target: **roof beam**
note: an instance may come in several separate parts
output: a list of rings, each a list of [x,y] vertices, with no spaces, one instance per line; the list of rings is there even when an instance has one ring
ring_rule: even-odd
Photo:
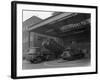
[[[32,30],[40,27],[50,23],[62,18],[66,16],[69,16],[68,19],[69,17],[73,17],[68,15],[70,15],[74,13],[63,13],[61,14],[51,18],[49,18],[45,20],[44,20],[41,22],[37,24],[32,26],[32,27],[28,29],[28,31],[32,31]],[[75,14],[74,15],[78,14],[77,13]]]

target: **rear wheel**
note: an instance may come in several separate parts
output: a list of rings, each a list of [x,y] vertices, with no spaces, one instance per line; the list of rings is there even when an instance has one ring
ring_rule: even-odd
[[[30,61],[32,63],[36,63],[34,64],[42,62],[42,59],[39,57],[36,58]]]

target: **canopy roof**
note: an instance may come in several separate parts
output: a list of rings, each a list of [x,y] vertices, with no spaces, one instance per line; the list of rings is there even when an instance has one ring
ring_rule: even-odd
[[[84,13],[61,13],[61,14],[53,16],[42,21],[34,25],[30,26],[31,27],[27,30],[31,32],[36,32],[42,34],[44,34],[57,37],[64,37],[71,31],[72,32],[71,35],[74,31],[74,33],[78,33],[83,32],[89,29],[90,27],[90,14]]]

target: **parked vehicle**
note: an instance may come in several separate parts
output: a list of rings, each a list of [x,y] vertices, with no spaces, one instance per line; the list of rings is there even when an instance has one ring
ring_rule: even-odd
[[[27,54],[25,58],[26,60],[32,63],[36,63],[34,64],[39,63],[46,61],[54,60],[57,59],[57,56],[53,53],[49,51],[43,51],[39,53],[29,54]]]
[[[69,49],[65,49],[62,54],[61,57],[63,60],[70,60],[68,61],[72,60],[75,60],[84,58],[85,56],[84,52],[80,49],[75,49],[71,48]]]

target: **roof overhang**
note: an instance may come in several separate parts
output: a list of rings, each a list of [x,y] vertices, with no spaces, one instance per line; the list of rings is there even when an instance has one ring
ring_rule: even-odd
[[[62,34],[66,34],[65,33],[77,28],[81,28],[85,26],[86,25],[90,25],[90,17],[91,15],[90,14],[82,13],[63,13],[55,16],[42,21],[39,23],[32,26],[27,30],[30,32],[36,32],[42,34],[44,34],[52,36],[61,37],[59,36],[63,37]],[[86,28],[89,28],[91,26],[86,26]],[[82,32],[81,30],[80,32]]]
[[[35,29],[45,25],[51,23],[53,23],[58,20],[65,17],[67,18],[71,17],[75,15],[76,15],[78,14],[68,13],[63,13],[61,14],[60,14],[50,18],[48,18],[42,21],[41,22],[31,26],[30,27],[28,30],[29,31],[33,31]],[[74,15],[71,15],[72,14]]]

